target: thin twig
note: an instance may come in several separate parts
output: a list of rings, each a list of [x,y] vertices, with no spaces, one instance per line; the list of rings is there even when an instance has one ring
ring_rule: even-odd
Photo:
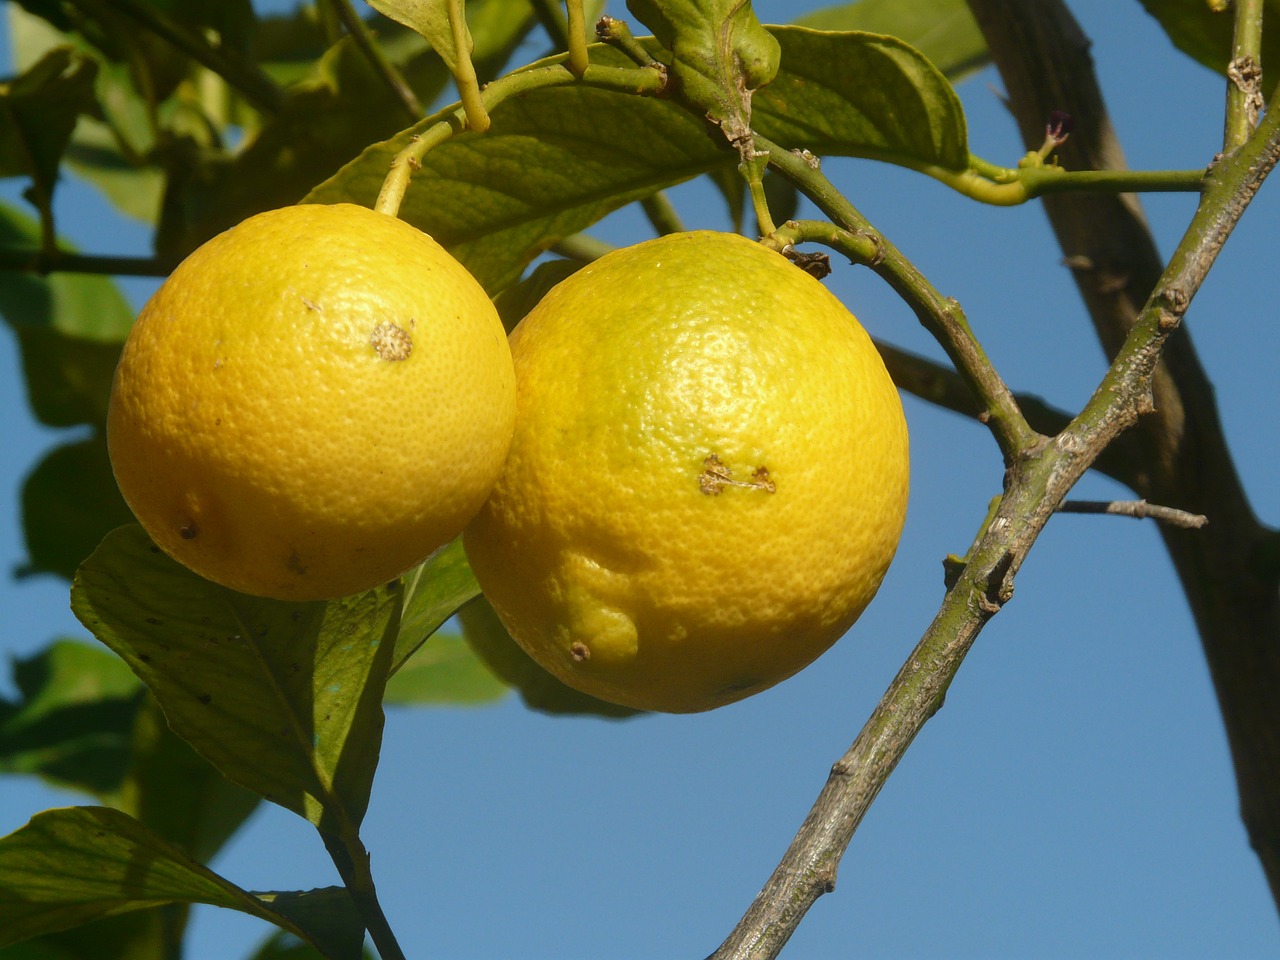
[[[1140,500],[1118,501],[1069,500],[1062,502],[1058,508],[1058,513],[1097,514],[1117,515],[1138,519],[1154,519],[1188,529],[1198,529],[1208,524],[1208,519],[1205,515],[1155,504]]]
[[[1244,143],[1258,122],[1264,101],[1262,93],[1262,31],[1264,0],[1234,0],[1234,23],[1232,55],[1227,68],[1228,81],[1224,130],[1224,152],[1235,149]]]
[[[33,273],[44,275],[51,273],[77,273],[124,276],[165,277],[172,271],[176,262],[155,258],[91,255],[56,250],[51,254],[28,250],[0,249],[0,270]]]

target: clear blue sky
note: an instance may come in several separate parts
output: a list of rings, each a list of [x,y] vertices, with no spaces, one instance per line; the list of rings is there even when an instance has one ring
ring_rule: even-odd
[[[948,696],[873,807],[842,865],[837,891],[815,905],[785,957],[1259,958],[1280,955],[1280,924],[1240,822],[1225,738],[1191,618],[1152,525],[1118,518],[1059,516],[1049,526],[1017,581],[1017,596],[983,633]],[[715,949],[767,877],[827,776],[932,616],[942,593],[942,556],[965,550],[1002,478],[997,450],[983,429],[909,398],[914,487],[904,540],[880,595],[849,635],[813,667],[775,689],[712,714],[614,721],[544,718],[515,700],[477,710],[391,710],[365,836],[387,913],[411,957],[548,960],[701,957]],[[1101,355],[1039,207],[983,208],[920,176],[865,162],[829,162],[831,177],[948,294],[959,298],[1006,381],[1065,407],[1079,406],[1103,372]],[[1280,420],[1256,411],[1273,409],[1280,338],[1273,297],[1280,184],[1268,184],[1190,311],[1189,324],[1216,385],[1229,437],[1259,515],[1280,518]],[[1222,81],[1178,55],[1135,0],[1076,0],[1131,166],[1203,167],[1220,141]],[[25,559],[16,495],[25,474],[65,435],[8,412],[25,409],[14,337],[0,333],[0,409],[7,411],[0,474],[0,606],[5,612],[0,650],[27,656],[59,634],[85,635],[68,610],[66,584],[51,578],[15,582],[6,575]],[[313,830],[291,813],[263,808],[212,866],[248,889],[297,889],[336,881]],[[937,356],[907,310],[869,272],[843,266],[829,283],[877,337]],[[974,152],[1010,164],[1022,152],[989,69],[962,84]],[[84,251],[146,253],[146,235],[70,184],[60,202],[80,209],[75,240]],[[198,909],[189,960],[244,956],[269,928],[235,913]],[[48,806],[82,801],[19,777],[0,779],[0,834]],[[1163,252],[1172,249],[1193,206],[1188,196],[1163,196],[1145,202]],[[673,192],[690,225],[724,226],[713,198],[693,187]],[[635,216],[613,217],[602,234],[621,243],[646,235]],[[819,3],[757,2],[762,20],[780,22]],[[1078,496],[1122,496],[1110,482],[1090,476]]]

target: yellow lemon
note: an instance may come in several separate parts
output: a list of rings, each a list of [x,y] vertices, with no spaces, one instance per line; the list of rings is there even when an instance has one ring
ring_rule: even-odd
[[[144,307],[125,345],[113,384],[107,426],[111,462],[124,497],[147,532],[172,557],[208,579],[246,593],[292,600],[323,599],[353,593],[392,579],[460,532],[482,503],[501,469],[514,422],[514,372],[505,334],[492,304],[475,279],[434,240],[398,219],[352,204],[292,206],[254,216],[203,245],[180,265]]]
[[[706,710],[753,694],[791,675],[816,658],[850,627],[876,592],[895,551],[904,520],[908,489],[908,439],[900,399],[868,334],[820,283],[775,252],[735,234],[695,232],[667,236],[608,254],[557,285],[519,324],[510,338],[517,376],[517,420],[509,458],[494,491],[463,537],[467,555],[486,596],[513,637],[543,667],[572,687],[621,705],[674,712]]]

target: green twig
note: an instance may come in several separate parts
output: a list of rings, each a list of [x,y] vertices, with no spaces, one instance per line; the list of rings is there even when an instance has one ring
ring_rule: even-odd
[[[1139,171],[1117,170],[1068,171],[1054,164],[1045,162],[1034,151],[1016,168],[1001,168],[971,156],[971,167],[960,172],[930,164],[895,161],[934,178],[969,198],[996,206],[1014,206],[1048,194],[1075,192],[1131,193],[1146,192],[1198,192],[1202,187],[1204,170]]]
[[[378,900],[369,864],[369,855],[353,827],[342,838],[320,831],[324,843],[349,893],[382,960],[406,960]]]
[[[599,40],[617,48],[639,66],[650,67],[658,67],[662,66],[632,34],[626,22],[609,16],[603,16],[596,23],[596,35]]]
[[[616,249],[613,245],[583,233],[577,233],[563,238],[555,243],[551,248],[552,252],[569,259],[585,262],[591,262]]]
[[[257,67],[227,55],[220,49],[212,46],[205,39],[171,18],[157,6],[137,0],[110,0],[109,7],[133,20],[223,78],[230,86],[240,92],[248,102],[262,112],[273,114],[279,111],[283,102],[283,93],[277,85]],[[69,0],[91,17],[100,16],[100,0]]]
[[[416,95],[395,66],[386,56],[368,26],[355,11],[349,0],[328,0],[357,46],[392,93],[403,106],[411,122],[421,118],[424,111]]]
[[[454,60],[453,75],[458,89],[467,127],[477,132],[488,131],[491,122],[481,92],[471,55],[471,45],[465,17],[463,0],[448,0],[448,17],[454,48]]]
[[[1227,68],[1228,81],[1224,130],[1224,152],[1234,150],[1243,144],[1257,124],[1264,101],[1261,91],[1262,75],[1262,31],[1264,0],[1234,0],[1234,25],[1232,55]]]
[[[912,308],[921,322],[938,340],[977,399],[1008,463],[1041,441],[1039,435],[1029,427],[1008,387],[996,372],[974,334],[958,302],[942,296],[907,258],[875,229],[807,159],[757,135],[756,144],[770,154],[770,163],[809,196],[835,225],[864,242],[874,243],[879,250],[869,264]]]
[[[581,78],[589,65],[586,28],[583,0],[566,0],[567,16],[567,46],[569,55],[568,67],[575,76]]]

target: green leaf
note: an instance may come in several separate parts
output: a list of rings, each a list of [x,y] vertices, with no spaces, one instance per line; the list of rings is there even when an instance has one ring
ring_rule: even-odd
[[[109,391],[120,347],[133,321],[133,311],[113,281],[103,277],[59,273],[46,278],[9,270],[0,271],[0,314],[17,332],[22,352],[29,399],[36,416],[45,424],[59,426],[104,422]],[[0,204],[0,246],[10,250],[37,249],[39,230],[34,220],[4,204]]]
[[[76,927],[51,933],[0,948],[0,960],[151,960],[155,958],[175,956],[183,934],[189,908],[184,904],[170,904],[159,908],[142,909],[108,917]]]
[[[13,662],[13,679],[19,695],[17,702],[0,701],[0,772],[34,774],[58,786],[82,790],[102,798],[119,789],[128,768],[133,725],[138,712],[141,690],[136,679],[119,659],[98,648],[64,638],[26,659]]]
[[[403,605],[391,668],[393,673],[401,669],[416,650],[461,607],[479,594],[479,588],[466,560],[460,537],[439,549],[425,561],[401,577],[404,593]]]
[[[369,5],[390,19],[408,27],[425,38],[451,71],[455,70],[459,58],[448,16],[448,0],[369,0]],[[475,48],[468,29],[466,35],[467,54]]]
[[[508,695],[509,688],[488,669],[462,637],[437,630],[387,683],[383,704],[402,706],[440,705],[467,706],[493,703]]]
[[[248,960],[327,960],[324,956],[311,945],[284,931],[275,931],[261,943]],[[362,960],[375,960],[374,956],[366,945],[361,955]],[[9,959],[0,954],[0,960]]]
[[[370,143],[391,135],[403,122],[403,107],[354,44],[345,40],[328,51],[315,67],[312,76],[288,89],[282,109],[258,132],[250,144],[234,157],[207,150],[192,169],[180,165],[175,169],[176,187],[167,199],[156,241],[157,254],[177,260],[214,235],[259,212],[296,203],[313,185],[332,175]]]
[[[49,932],[66,929],[108,916],[169,903],[203,903],[234,909],[265,919],[301,936],[307,936],[299,926],[243,890],[213,873],[124,813],[105,807],[74,807],[49,810],[34,816],[27,825],[0,839],[0,947]]]
[[[43,197],[51,196],[61,158],[80,114],[91,109],[94,99],[95,62],[66,45],[50,51],[13,82],[0,85],[0,176],[31,176]]]
[[[776,39],[760,24],[748,0],[626,0],[631,13],[653,31],[661,45],[671,52],[669,67],[683,98],[719,126],[732,144],[743,142],[750,136],[752,111],[751,92],[771,82],[779,68],[779,48]]]
[[[774,27],[782,48],[784,67],[772,85],[756,93],[754,120],[757,132],[789,148],[805,148],[813,153],[867,157],[914,167],[933,165],[952,170],[967,170],[969,163],[966,127],[961,103],[947,79],[916,50],[895,38],[863,33],[826,33],[799,27]]]
[[[96,432],[86,439],[53,448],[24,480],[22,492],[23,527],[29,560],[18,572],[19,577],[40,573],[53,573],[70,580],[82,560],[90,554],[109,531],[132,520],[132,514],[118,491],[102,433]]]
[[[557,284],[585,265],[583,261],[555,258],[537,265],[528,276],[506,288],[494,298],[494,303],[505,328],[510,332],[527,313]],[[740,182],[744,182],[734,173],[735,178]]]
[[[893,36],[910,45],[927,57],[944,75],[955,81],[985,66],[990,59],[985,40],[965,0],[913,0],[907,4],[900,0],[859,0],[814,11],[794,20],[795,25],[826,31],[862,31]]]
[[[537,664],[512,639],[487,601],[482,596],[458,612],[466,641],[490,670],[505,682],[518,689],[525,704],[532,709],[550,714],[573,715],[592,715],[614,719],[635,716],[638,711],[601,700],[568,687]]]
[[[230,782],[170,729],[154,699],[147,696],[139,707],[132,730],[131,761],[120,789],[110,798],[112,805],[133,816],[166,840],[181,847],[198,861],[208,863],[259,804],[259,796]],[[129,669],[119,658],[112,657],[122,669]]]
[[[337,960],[357,960],[364,954],[365,927],[362,919],[348,891],[343,887],[325,887],[306,891],[270,892],[256,892],[254,896],[307,932],[312,943],[327,957]]]
[[[635,96],[576,85],[535,89],[492,109],[493,126],[486,134],[461,133],[427,152],[401,207],[399,216],[433,236],[463,262],[491,293],[514,283],[531,259],[560,239],[584,229],[619,207],[700,174],[736,167],[738,156],[706,135],[706,123],[670,101]],[[772,28],[782,48],[782,67],[772,83],[754,95],[754,122],[758,131],[789,148],[873,158],[918,167],[968,168],[967,136],[961,106],[948,82],[926,59],[900,41],[867,33],[826,34],[796,27]],[[430,124],[425,122],[371,148],[307,196],[310,202],[356,202],[372,207],[393,157]],[[591,49],[592,63],[617,67],[630,64],[620,53],[596,44]]]
[[[329,602],[289,603],[242,595],[203,580],[163,554],[136,525],[116,529],[81,567],[72,585],[72,609],[89,630],[122,657],[154,693],[171,727],[229,779],[293,811],[330,834],[352,830],[363,818],[377,761],[383,724],[381,699],[398,624],[400,590],[384,588]]]
[[[1224,77],[1231,57],[1233,38],[1233,16],[1229,9],[1218,13],[1212,10],[1206,0],[1140,0],[1146,11],[1157,20],[1175,46],[1186,55]],[[1262,16],[1267,28],[1263,31],[1262,54],[1263,75],[1262,94],[1269,99],[1280,77],[1275,65],[1280,64],[1280,32],[1275,26],[1280,20],[1280,0],[1264,0]]]

